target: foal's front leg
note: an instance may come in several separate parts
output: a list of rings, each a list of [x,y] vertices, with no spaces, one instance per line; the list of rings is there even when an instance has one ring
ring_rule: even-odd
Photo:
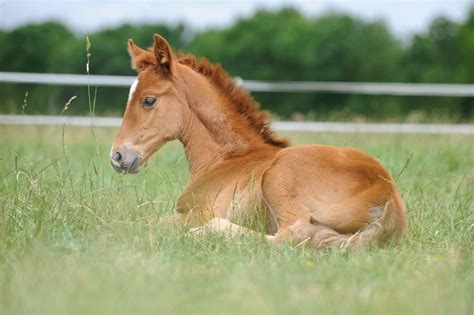
[[[229,237],[234,237],[240,235],[260,235],[254,231],[231,222],[227,219],[217,217],[212,219],[206,224],[202,226],[196,228],[190,229],[190,233],[197,235],[204,235],[210,232],[220,232],[224,234]],[[268,241],[272,241],[275,237],[271,235],[265,235],[265,237]]]

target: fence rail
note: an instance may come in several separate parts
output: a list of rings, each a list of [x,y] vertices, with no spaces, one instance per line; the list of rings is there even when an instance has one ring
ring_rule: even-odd
[[[371,82],[361,83],[339,82],[307,82],[303,81],[295,82],[277,82],[265,81],[243,80],[237,78],[238,81],[250,91],[257,92],[317,92],[383,95],[431,96],[474,97],[474,84],[426,84],[404,83],[375,83]],[[54,85],[93,86],[123,87],[131,85],[136,77],[128,76],[90,75],[66,74],[40,73],[0,72],[0,82],[7,83],[38,84]]]
[[[439,96],[474,97],[474,84],[417,84],[395,83],[369,83],[327,82],[274,82],[243,80],[237,78],[236,80],[250,91],[259,92],[321,92],[383,95]],[[474,125],[422,124],[365,123],[298,122],[288,122],[278,121],[273,123],[274,129],[278,131],[327,132],[393,133],[440,134],[455,134],[474,135]],[[130,76],[87,75],[42,73],[0,72],[0,83],[40,84],[53,85],[127,87],[131,85],[135,78]],[[92,125],[106,127],[116,127],[120,125],[121,118],[96,117],[92,121],[90,117],[56,116],[0,115],[0,124],[29,125],[55,125],[88,126]]]
[[[298,122],[276,121],[272,125],[276,131],[305,132],[312,132],[367,133],[390,134],[398,133],[405,134],[442,134],[465,135],[474,135],[474,125],[463,124],[461,125],[437,124],[407,124],[385,123],[342,123],[320,122]],[[120,126],[122,119],[114,117],[95,117],[93,120],[89,117],[67,116],[45,116],[37,115],[33,116],[27,115],[0,115],[0,124],[15,125],[56,125],[79,126],[89,126],[92,124],[98,127],[116,127]]]

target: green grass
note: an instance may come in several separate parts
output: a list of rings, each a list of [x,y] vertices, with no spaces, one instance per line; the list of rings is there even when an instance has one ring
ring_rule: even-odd
[[[318,143],[356,146],[377,157],[396,176],[408,209],[408,230],[400,246],[356,251],[333,250],[318,252],[310,248],[271,247],[259,238],[247,237],[228,239],[216,234],[203,237],[193,237],[159,222],[172,214],[175,201],[187,179],[186,163],[179,143],[167,144],[137,176],[121,176],[114,173],[106,160],[116,129],[96,128],[97,146],[88,128],[56,127],[0,127],[0,313],[10,314],[27,313],[204,313],[369,314],[472,314],[474,295],[473,251],[474,219],[473,212],[474,146],[472,137],[447,136],[333,134],[287,134],[296,143]]]

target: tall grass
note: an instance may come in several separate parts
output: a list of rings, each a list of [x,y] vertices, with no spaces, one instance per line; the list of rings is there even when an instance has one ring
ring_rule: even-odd
[[[295,143],[319,143],[356,146],[376,156],[396,177],[408,208],[408,231],[400,247],[356,251],[332,250],[319,252],[307,247],[272,247],[260,239],[251,236],[228,239],[218,234],[195,238],[162,222],[173,213],[175,202],[187,180],[187,166],[179,143],[170,143],[159,152],[137,176],[115,175],[106,158],[116,129],[94,128],[94,135],[87,128],[69,127],[26,127],[0,126],[0,313],[239,313],[273,313],[444,314],[470,314],[473,310],[474,275],[473,245],[474,225],[473,210],[474,149],[472,138],[459,136],[385,136],[354,134],[287,134]]]

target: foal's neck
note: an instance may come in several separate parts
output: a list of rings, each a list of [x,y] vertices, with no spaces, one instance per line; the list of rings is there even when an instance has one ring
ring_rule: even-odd
[[[190,172],[193,177],[199,174],[204,170],[223,159],[221,149],[218,143],[211,136],[208,131],[196,117],[192,117],[187,118],[179,140],[183,143],[184,149]]]
[[[191,173],[194,176],[218,162],[231,157],[242,156],[252,151],[265,147],[264,141],[258,134],[243,123],[243,119],[230,109],[229,100],[205,78],[190,69],[182,69],[183,73],[181,83],[181,87],[185,94],[190,109],[185,116],[185,121],[180,139],[183,144]]]

